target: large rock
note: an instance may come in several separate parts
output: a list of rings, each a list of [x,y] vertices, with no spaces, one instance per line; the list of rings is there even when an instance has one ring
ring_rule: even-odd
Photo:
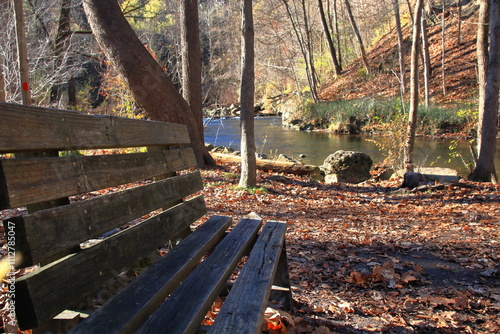
[[[322,168],[325,172],[325,182],[328,183],[342,182],[349,183],[359,183],[367,180],[371,177],[370,172],[373,162],[369,155],[359,152],[339,150],[327,157],[324,162]]]

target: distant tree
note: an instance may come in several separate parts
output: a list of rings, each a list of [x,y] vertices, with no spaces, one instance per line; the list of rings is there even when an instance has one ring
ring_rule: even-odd
[[[197,126],[194,115],[187,103],[160,66],[143,45],[125,18],[116,0],[85,0],[83,4],[93,33],[98,43],[107,57],[111,60],[130,88],[137,103],[151,119],[183,124],[187,125],[199,168],[204,167],[208,164],[215,164],[204,144],[204,139]]]
[[[405,168],[407,172],[412,172],[414,168],[413,156],[417,119],[419,95],[418,90],[418,67],[420,30],[423,4],[423,0],[417,0],[415,6],[413,25],[411,58],[410,91],[410,108],[405,145]]]
[[[498,179],[496,173],[494,161],[496,149],[496,142],[499,102],[500,78],[500,0],[491,0],[489,21],[490,25],[489,29],[490,33],[490,43],[484,95],[484,100],[479,111],[478,136],[478,160],[470,178],[475,181],[492,182],[497,183]],[[483,7],[488,0],[482,0],[480,4]],[[480,21],[479,27],[483,26]]]
[[[256,154],[254,124],[254,94],[255,90],[254,55],[254,34],[252,0],[242,0],[241,49],[241,66],[242,70],[241,85],[241,116],[240,120],[241,134],[241,175],[239,183],[240,187],[256,187]]]
[[[301,23],[299,19],[299,15],[297,10],[292,10],[288,0],[282,0],[285,6],[286,11],[289,18],[298,43],[304,60],[307,80],[309,85],[311,96],[315,102],[319,101],[317,93],[317,85],[315,69],[314,64],[311,53],[312,51],[311,47],[311,43],[308,39],[309,35],[308,29],[308,25]],[[302,4],[301,8],[303,9],[302,13],[303,13],[302,21],[304,21],[307,16],[305,9],[305,4],[304,0],[300,0]],[[303,34],[302,30],[302,26],[305,31]],[[293,1],[294,6],[296,1]]]
[[[329,49],[335,75],[338,76],[341,74],[341,68],[337,58],[337,56],[334,44],[332,37],[330,33],[330,29],[328,25],[328,22],[326,18],[323,6],[323,2],[322,0],[318,0],[318,8],[323,30]]]
[[[402,95],[406,94],[405,93],[406,85],[406,77],[405,56],[404,39],[402,31],[401,23],[400,12],[399,0],[392,0],[395,20],[396,28],[398,39],[398,51],[400,71],[400,90]]]
[[[363,64],[368,74],[369,73],[371,72],[370,69],[368,60],[366,52],[362,38],[357,24],[352,12],[352,9],[349,0],[344,0],[345,7],[348,14],[349,21],[353,29],[360,52]]]
[[[423,12],[421,16],[421,33],[422,49],[421,47],[422,52],[423,64],[424,72],[423,70],[424,78],[424,87],[425,107],[428,108],[430,103],[430,86],[431,66],[429,49],[429,45],[427,29],[426,13]]]

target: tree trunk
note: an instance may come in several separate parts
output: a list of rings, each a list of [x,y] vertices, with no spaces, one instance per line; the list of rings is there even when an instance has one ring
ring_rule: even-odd
[[[315,69],[313,48],[312,37],[311,39],[310,29],[308,21],[308,13],[305,4],[307,0],[300,0],[302,7],[304,21],[305,41],[306,52],[310,70],[312,85],[314,89],[311,93],[313,99],[316,103],[320,100],[317,94],[318,78],[317,73]]]
[[[321,20],[322,24],[323,31],[328,44],[330,53],[332,60],[333,67],[335,75],[338,76],[341,74],[341,70],[340,65],[337,59],[335,47],[333,42],[325,15],[324,9],[323,6],[323,2],[322,0],[318,0],[318,7]]]
[[[458,12],[458,23],[457,21],[458,26],[457,31],[457,42],[460,46],[461,42],[461,28],[462,10],[462,2],[461,0],[457,0]]]
[[[500,81],[500,0],[492,0],[490,11],[490,46],[486,78],[486,83],[484,95],[484,102],[479,112],[479,122],[478,126],[479,130],[479,141],[478,145],[479,149],[478,160],[470,179],[476,181],[490,182],[498,183],[494,162],[496,147],[497,123],[498,117]],[[486,0],[480,1],[482,6]]]
[[[431,69],[429,49],[429,44],[428,40],[426,16],[423,12],[421,18],[421,29],[422,51],[423,62],[424,76],[424,89],[425,103],[425,107],[428,108],[430,103],[430,83]]]
[[[417,0],[414,13],[413,34],[411,57],[410,92],[410,108],[405,147],[405,168],[407,172],[412,172],[414,168],[413,157],[414,144],[415,138],[419,96],[418,93],[418,67],[420,30],[423,4],[423,0]]]
[[[442,9],[442,18],[441,22],[442,26],[441,36],[442,46],[441,44],[442,50],[442,63],[441,61],[442,69],[442,88],[443,96],[447,95],[446,94],[446,81],[445,74],[446,70],[445,65],[446,65],[445,34],[446,29],[445,14],[445,1],[443,0]]]
[[[201,56],[200,35],[198,9],[198,0],[186,0],[181,2],[181,45],[182,67],[182,88],[183,96],[193,112],[196,123],[200,132],[203,134],[204,130],[203,128],[202,95],[201,72]]]
[[[0,56],[0,102],[6,102],[5,80],[4,78],[3,69],[3,59],[1,55]]]
[[[15,22],[17,43],[18,53],[18,58],[20,73],[20,77],[22,97],[22,103],[26,105],[31,105],[31,98],[29,82],[29,74],[27,54],[27,49],[25,33],[24,15],[23,14],[22,0],[14,0]]]
[[[215,164],[204,145],[204,139],[197,126],[194,115],[189,106],[159,65],[149,53],[138,38],[125,18],[116,0],[85,0],[83,4],[94,35],[107,58],[111,60],[130,88],[137,103],[151,119],[187,125],[199,168],[204,167],[208,164]]]
[[[287,13],[288,17],[289,17],[300,48],[305,64],[306,75],[313,100],[316,102],[319,100],[317,94],[317,88],[315,84],[314,75],[315,75],[313,71],[310,67],[310,64],[308,54],[303,35],[302,34],[298,23],[294,17],[291,10],[287,0],[282,0],[285,6]]]
[[[241,116],[240,120],[241,134],[241,174],[239,186],[247,188],[256,186],[256,154],[254,124],[254,98],[255,86],[254,63],[254,33],[252,7],[252,0],[242,0],[241,51],[241,65],[242,69],[241,88]]]
[[[350,23],[352,27],[357,40],[361,55],[364,66],[368,74],[371,72],[370,69],[363,41],[357,25],[353,15],[349,0],[344,0]]]
[[[399,0],[392,0],[395,17],[395,21],[398,38],[398,50],[400,70],[400,87],[401,95],[405,95],[406,83],[405,55],[404,42],[404,38],[402,32],[400,15],[399,4]]]
[[[60,67],[65,66],[69,66],[70,62],[64,65],[63,54],[68,48],[68,44],[70,33],[70,16],[71,0],[61,0],[61,8],[59,17],[57,33],[55,38],[54,45],[54,56],[55,60],[54,65],[54,72],[57,72]],[[60,100],[63,88],[63,84],[62,80],[57,80],[53,85],[50,90],[50,98],[49,102],[52,104],[57,104]]]
[[[476,47],[478,66],[478,80],[479,106],[478,110],[484,110],[486,79],[488,63],[489,28],[490,0],[481,0],[480,3],[478,22],[478,29]],[[478,130],[478,144],[480,141],[481,134],[479,128]]]
[[[337,7],[337,0],[333,1],[334,18],[335,34],[337,43],[338,59],[339,65],[342,70],[342,61],[341,42],[339,30],[338,10]]]

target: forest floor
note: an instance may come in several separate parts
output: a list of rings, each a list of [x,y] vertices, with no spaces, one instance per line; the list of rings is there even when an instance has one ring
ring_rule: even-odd
[[[280,329],[269,331],[278,333],[499,333],[500,327],[500,187],[489,184],[466,182],[415,193],[398,187],[402,180],[328,185],[297,176],[258,171],[259,188],[253,192],[238,189],[238,167],[227,166],[226,170],[211,170],[202,172],[205,184],[204,193],[210,215],[215,214],[230,215],[238,219],[252,212],[267,220],[287,221],[288,230],[286,243],[295,309],[286,330]],[[290,317],[284,316],[285,324]]]

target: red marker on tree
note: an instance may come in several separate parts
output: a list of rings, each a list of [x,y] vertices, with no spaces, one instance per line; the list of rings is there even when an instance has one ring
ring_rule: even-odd
[[[22,87],[24,91],[28,91],[29,87],[28,83],[27,82],[23,82],[22,85]]]

